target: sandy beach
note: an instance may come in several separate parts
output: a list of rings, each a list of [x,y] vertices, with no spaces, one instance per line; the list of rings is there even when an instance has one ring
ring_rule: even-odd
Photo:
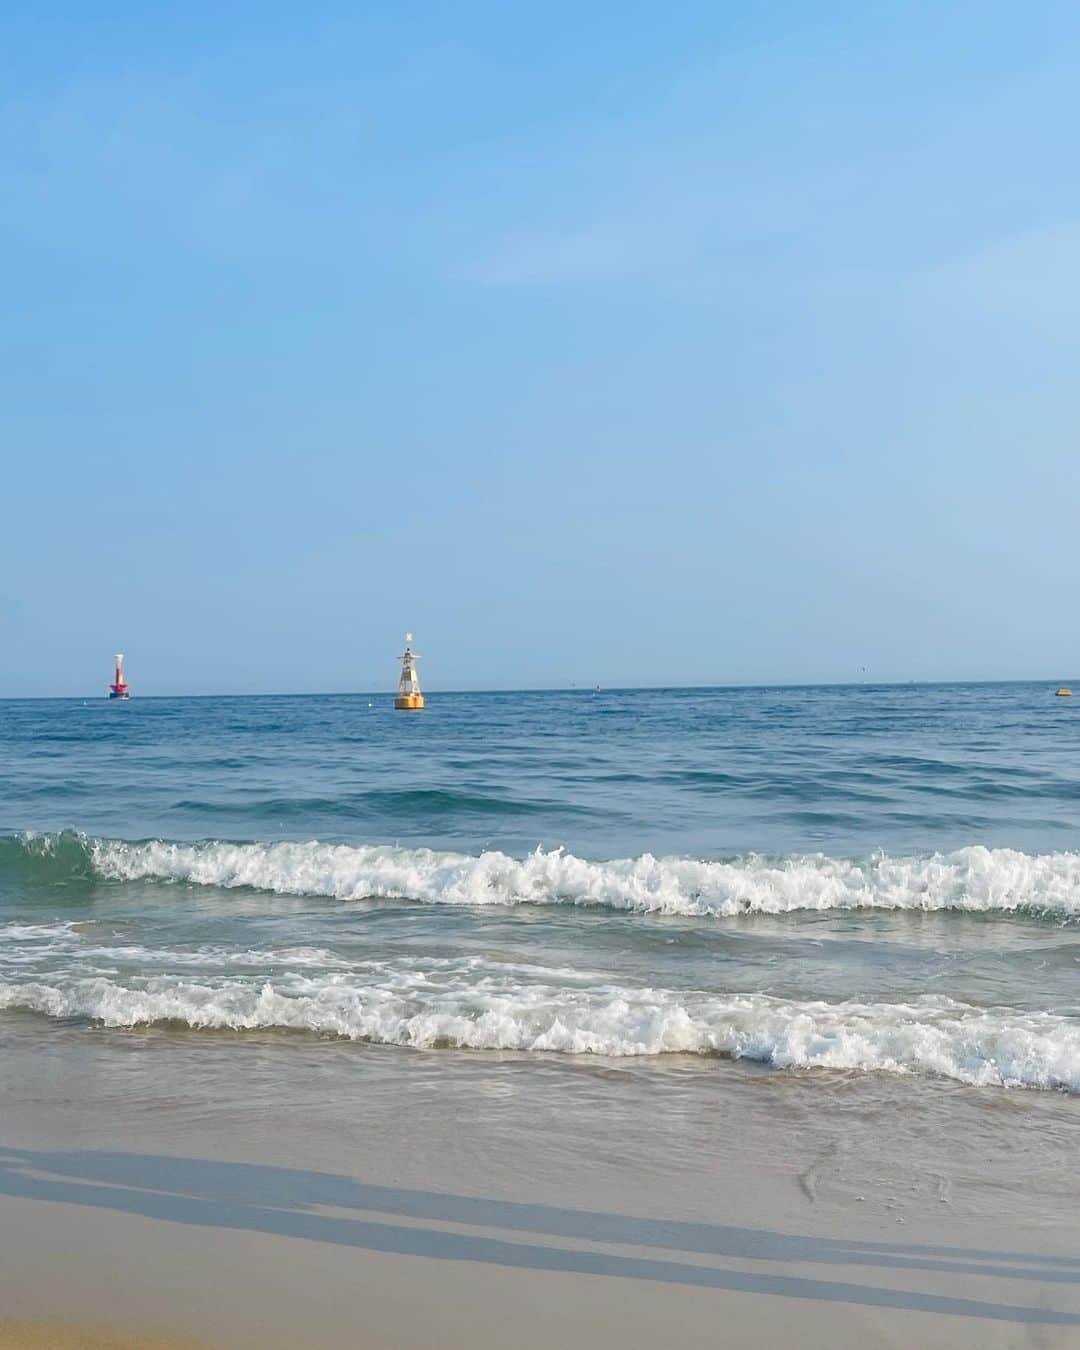
[[[52,1029],[47,1043],[4,1057],[7,1100],[0,1163],[0,1308],[7,1319],[47,1323],[31,1331],[6,1324],[4,1346],[373,1346],[811,1346],[1071,1346],[1080,1342],[1080,1259],[1073,1185],[1052,1176],[1069,1139],[1048,1109],[1011,1136],[1023,1165],[933,1134],[947,1085],[930,1084],[916,1110],[927,1133],[921,1146],[883,1157],[873,1142],[890,1109],[855,1079],[829,1120],[813,1118],[813,1088],[788,1075],[725,1073],[699,1111],[701,1071],[644,1074],[581,1060],[540,1069],[468,1055],[423,1056],[274,1038],[202,1043],[202,1080],[175,1082],[169,1037]],[[997,1108],[1010,1127],[1046,1094],[996,1092]],[[896,1138],[905,1139],[913,1108],[907,1083],[895,1103]],[[270,1057],[288,1096],[270,1104],[263,1083]]]
[[[0,1323],[0,1350],[197,1350],[193,1343],[153,1335],[119,1332],[104,1328],[51,1321],[30,1321],[2,1319]]]

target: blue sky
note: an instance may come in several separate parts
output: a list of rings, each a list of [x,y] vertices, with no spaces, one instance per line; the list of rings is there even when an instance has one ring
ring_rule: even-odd
[[[5,5],[0,38],[0,695],[100,693],[122,647],[135,693],[368,690],[392,685],[403,630],[415,630],[429,689],[858,679],[1080,677],[1077,364],[1080,304],[1080,7],[1070,3],[542,3],[60,5]]]

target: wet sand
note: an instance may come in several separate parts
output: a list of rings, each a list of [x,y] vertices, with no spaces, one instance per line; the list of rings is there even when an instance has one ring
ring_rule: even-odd
[[[12,1333],[1,1344],[163,1347],[169,1343],[136,1332],[149,1324],[174,1328],[181,1343],[251,1346],[593,1345],[606,1347],[666,1344],[755,1346],[1076,1345],[1080,1336],[1077,1264],[1023,1250],[959,1247],[940,1241],[878,1244],[868,1239],[794,1236],[768,1230],[639,1220],[622,1215],[499,1204],[436,1193],[400,1192],[362,1199],[364,1211],[318,1202],[322,1185],[347,1186],[343,1177],[278,1178],[287,1194],[272,1195],[269,1169],[256,1178],[263,1198],[240,1197],[247,1184],[230,1185],[231,1167],[127,1155],[85,1156],[63,1159],[64,1179],[52,1181],[48,1199],[6,1197],[1,1204],[4,1305],[28,1315],[44,1312],[125,1329],[128,1338],[66,1339],[54,1328],[22,1342]],[[48,1160],[28,1156],[26,1164],[41,1179]],[[104,1171],[116,1179],[106,1184],[90,1179]]]
[[[0,1345],[153,1347],[161,1334],[208,1346],[539,1347],[871,1347],[1060,1347],[1080,1345],[1080,1253],[1074,1181],[1061,1168],[1077,1141],[1072,1103],[1043,1094],[973,1095],[929,1085],[914,1108],[910,1082],[890,1107],[889,1085],[860,1080],[805,1084],[778,1073],[629,1072],[596,1064],[538,1066],[485,1056],[389,1054],[303,1042],[122,1036],[52,1029],[42,1054],[7,1057],[0,1148],[0,1317],[50,1321],[35,1340],[0,1339]],[[138,1340],[62,1340],[59,1325],[108,1328]],[[972,1131],[985,1118],[993,1124],[981,1144]]]
[[[165,1338],[112,1331],[100,1328],[42,1321],[18,1321],[0,1318],[0,1350],[198,1350],[194,1343]]]

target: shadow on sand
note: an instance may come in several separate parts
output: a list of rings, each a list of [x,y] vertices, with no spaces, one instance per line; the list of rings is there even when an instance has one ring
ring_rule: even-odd
[[[1080,1327],[1080,1314],[840,1281],[728,1269],[639,1255],[616,1254],[451,1231],[430,1224],[485,1228],[542,1238],[663,1250],[701,1257],[913,1271],[1073,1285],[1080,1279],[1080,1259],[988,1250],[800,1236],[752,1228],[635,1217],[368,1184],[346,1176],[296,1169],[167,1156],[89,1151],[39,1151],[0,1147],[0,1195],[89,1206],[170,1222],[284,1236],[378,1252],[531,1270],[587,1274],[1023,1323]],[[408,1225],[340,1215],[344,1209],[408,1220]]]

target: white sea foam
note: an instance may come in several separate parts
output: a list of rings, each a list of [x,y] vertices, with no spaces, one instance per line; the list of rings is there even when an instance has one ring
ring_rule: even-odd
[[[88,940],[88,934],[73,922],[35,925],[0,924],[0,970],[8,966],[50,962],[60,959],[81,964],[107,962],[140,967],[152,966],[217,968],[223,966],[313,968],[321,969],[348,968],[352,963],[323,948],[299,946],[266,949],[238,948],[208,944],[186,947],[150,947],[137,943],[102,943]]]
[[[0,943],[17,942],[36,942],[59,940],[76,937],[78,928],[75,922],[58,922],[43,924],[30,924],[10,922],[0,924]]]
[[[971,846],[952,853],[917,857],[878,856],[861,862],[808,854],[777,861],[755,856],[724,862],[648,855],[604,862],[587,861],[565,852],[539,850],[520,860],[494,850],[476,856],[425,849],[298,843],[132,843],[97,840],[89,844],[93,867],[102,877],[127,880],[151,878],[222,887],[249,887],[271,892],[356,900],[374,897],[453,905],[571,904],[637,912],[695,916],[730,916],[750,912],[780,914],[795,911],[845,909],[1003,911],[1025,910],[1065,918],[1080,917],[1080,852],[1029,855],[1015,850]]]
[[[785,1068],[836,1069],[939,1075],[974,1085],[1026,1087],[1080,1092],[1080,1021],[1056,1014],[1002,1008],[982,1009],[937,996],[903,1003],[796,1001],[755,994],[721,996],[702,992],[615,986],[572,988],[494,972],[491,964],[449,960],[441,962],[373,962],[363,973],[291,974],[265,980],[232,976],[198,979],[172,974],[120,980],[55,974],[25,981],[0,981],[0,1008],[24,1009],[59,1018],[90,1018],[114,1028],[170,1022],[194,1028],[244,1030],[281,1028],[409,1047],[453,1047],[610,1056],[652,1056],[671,1053],[747,1058]]]

